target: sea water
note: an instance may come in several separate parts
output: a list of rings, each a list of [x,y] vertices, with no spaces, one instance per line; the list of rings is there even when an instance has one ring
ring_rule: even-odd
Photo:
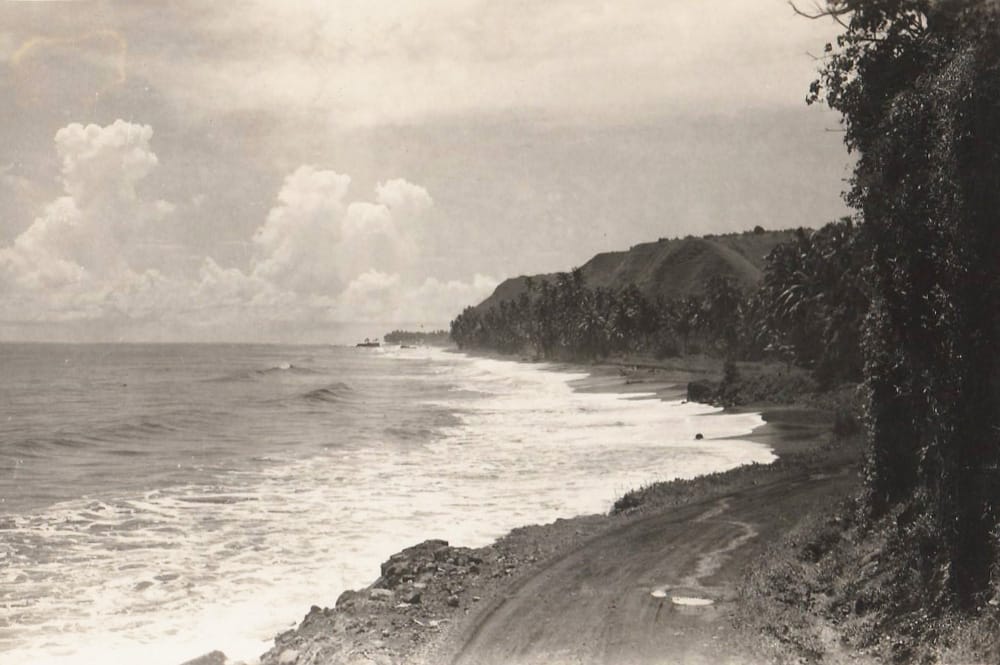
[[[77,664],[116,662],[173,665],[217,648],[234,658],[253,659],[265,650],[274,634],[295,625],[312,604],[332,606],[341,591],[369,584],[388,555],[426,538],[444,538],[458,545],[483,546],[515,526],[607,510],[620,493],[650,481],[696,475],[775,458],[767,447],[738,439],[763,422],[756,414],[720,414],[706,405],[661,401],[648,394],[575,391],[572,384],[587,374],[543,365],[471,357],[441,350],[228,345],[54,345],[0,344],[0,663]]]

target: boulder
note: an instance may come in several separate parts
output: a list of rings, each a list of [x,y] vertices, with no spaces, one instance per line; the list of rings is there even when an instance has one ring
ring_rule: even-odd
[[[336,609],[342,611],[355,606],[356,602],[364,597],[362,592],[351,590],[345,590],[337,599],[335,605]]]
[[[217,650],[185,662],[181,665],[226,665],[227,661],[227,658],[223,652]]]
[[[422,573],[436,570],[438,561],[445,561],[451,554],[451,549],[447,541],[441,540],[428,540],[391,556],[381,567],[381,576],[375,583],[376,587],[394,589],[403,583],[413,581]]]

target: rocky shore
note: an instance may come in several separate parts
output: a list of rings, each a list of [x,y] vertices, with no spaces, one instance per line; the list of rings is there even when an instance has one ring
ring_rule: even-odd
[[[452,546],[441,540],[429,540],[401,551],[382,564],[380,577],[371,585],[361,590],[343,592],[332,608],[313,606],[297,628],[277,635],[274,647],[262,656],[261,665],[326,665],[332,663],[376,663],[382,665],[422,661],[429,646],[452,628],[453,624],[486,598],[490,598],[512,580],[549,558],[554,552],[581,542],[604,525],[600,515],[559,521],[549,525],[517,529],[490,546],[474,549]]]

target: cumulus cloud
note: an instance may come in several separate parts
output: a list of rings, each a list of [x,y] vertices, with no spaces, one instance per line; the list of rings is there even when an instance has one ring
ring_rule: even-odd
[[[259,258],[252,274],[293,290],[317,293],[327,292],[341,288],[340,269],[334,262],[327,260],[326,252],[340,244],[342,239],[342,222],[346,209],[344,200],[350,181],[349,176],[303,166],[287,177],[278,196],[278,203],[269,213],[265,224],[255,232],[253,239]]]
[[[338,303],[337,318],[349,320],[377,320],[384,312],[393,310],[399,297],[400,279],[399,274],[389,274],[374,270],[369,270],[357,276],[344,291]]]
[[[304,165],[288,176],[266,221],[255,233],[253,240],[257,253],[252,275],[301,294],[332,294],[345,292],[359,276],[370,271],[381,274],[399,270],[414,261],[419,253],[412,231],[432,204],[432,199],[424,188],[401,179],[391,180],[376,187],[375,201],[345,201],[350,183],[349,176]]]
[[[71,124],[59,130],[55,137],[56,149],[62,163],[62,171],[66,192],[82,207],[91,207],[111,203],[136,202],[135,186],[157,166],[158,160],[150,145],[153,134],[152,127],[118,120],[108,126]]]
[[[336,303],[331,313],[333,318],[346,321],[355,320],[394,321],[408,322],[423,321],[444,322],[450,320],[466,306],[481,301],[491,294],[498,284],[497,279],[477,273],[470,281],[445,280],[429,277],[415,283],[408,283],[397,275],[371,270],[363,273],[350,283]],[[391,312],[391,317],[386,317],[386,312]]]
[[[9,247],[0,248],[0,271],[8,290],[15,285],[32,292],[42,303],[56,291],[64,295],[76,293],[79,301],[93,304],[94,296],[104,284],[119,284],[133,275],[128,259],[130,241],[137,234],[169,215],[172,206],[162,201],[144,201],[137,196],[135,186],[155,168],[157,160],[150,147],[152,128],[119,120],[108,126],[70,124],[55,135],[56,150],[61,160],[64,195],[47,204],[40,215]]]
[[[61,160],[65,195],[48,204],[30,227],[19,236],[12,247],[0,250],[0,265],[14,271],[13,277],[18,281],[41,288],[85,280],[88,275],[112,276],[128,270],[129,245],[133,238],[168,215],[172,208],[164,201],[144,201],[137,196],[135,186],[155,168],[158,160],[150,147],[152,128],[119,120],[108,126],[70,124],[55,135],[56,150]]]
[[[403,179],[394,179],[379,184],[376,188],[376,199],[379,203],[397,213],[419,214],[433,205],[433,201],[426,190]]]
[[[400,178],[378,183],[371,200],[349,200],[351,176],[303,164],[286,177],[266,218],[250,239],[253,254],[247,268],[222,265],[205,254],[195,274],[169,275],[141,265],[139,248],[158,225],[174,223],[175,208],[164,201],[143,199],[138,185],[156,169],[159,160],[151,147],[153,128],[120,120],[108,126],[70,124],[55,135],[55,148],[60,159],[64,194],[46,205],[34,222],[7,247],[0,247],[0,319],[45,321],[91,319],[158,321],[203,326],[244,326],[263,321],[445,321],[468,303],[486,297],[496,281],[478,274],[470,283],[425,277],[420,268],[426,260],[418,238],[434,201],[425,188]]]
[[[409,294],[406,303],[401,304],[400,311],[402,318],[408,320],[419,320],[419,312],[434,314],[432,319],[440,321],[449,320],[466,306],[480,302],[490,295],[499,283],[496,279],[482,274],[476,274],[471,281],[450,280],[444,281],[429,277]]]

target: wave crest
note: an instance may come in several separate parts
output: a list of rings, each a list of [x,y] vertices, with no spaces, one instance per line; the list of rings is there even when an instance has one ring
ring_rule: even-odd
[[[333,402],[337,403],[347,401],[355,395],[355,391],[347,384],[341,382],[337,382],[321,388],[308,391],[300,396],[305,400],[313,402]]]
[[[300,375],[315,375],[320,373],[315,370],[287,362],[265,368],[240,371],[206,380],[209,382],[220,382],[222,383],[251,381],[265,379],[269,377],[279,376]]]

